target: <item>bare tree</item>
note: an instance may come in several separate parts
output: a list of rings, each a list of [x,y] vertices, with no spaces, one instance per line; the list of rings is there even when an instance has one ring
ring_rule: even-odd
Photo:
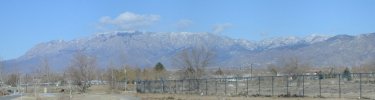
[[[361,64],[361,68],[362,67],[360,72],[370,73],[374,73],[375,71],[375,58],[371,58],[366,60],[362,63],[364,64]]]
[[[288,56],[290,57],[286,57],[281,60],[281,63],[282,69],[284,73],[285,74],[290,75],[294,75],[303,74],[303,73],[308,71],[310,67],[308,63],[302,61],[301,58],[300,58],[296,56]]]
[[[43,58],[40,63],[40,67],[37,68],[38,72],[37,75],[38,73],[37,77],[38,75],[37,79],[39,79],[38,81],[42,83],[46,83],[48,85],[44,85],[44,89],[48,90],[47,91],[44,92],[48,92],[49,89],[48,89],[50,84],[50,81],[51,73],[49,61],[45,58]]]
[[[29,83],[33,81],[33,78],[29,75],[31,74],[25,74],[23,77],[23,81],[25,85],[26,84],[25,88],[25,92],[26,94],[29,90],[29,86],[28,88]]]
[[[151,80],[152,78],[152,76],[154,76],[152,72],[152,69],[150,69],[144,68],[142,72],[141,71],[142,75],[142,79],[145,80]]]
[[[89,82],[95,78],[95,73],[94,73],[97,67],[96,60],[96,58],[91,56],[86,55],[82,53],[79,52],[75,54],[71,62],[71,64],[68,70],[70,77],[71,81],[73,81],[73,84],[77,85],[80,92],[86,92],[87,89],[91,86],[91,82]]]
[[[214,51],[204,46],[196,46],[198,47],[188,48],[183,50],[176,55],[174,59],[176,63],[175,64],[183,70],[181,71],[184,71],[185,78],[189,78],[192,79],[196,78],[200,78],[205,74],[205,70],[209,65],[213,64],[213,63],[215,56]]]
[[[101,83],[101,86],[104,82],[105,78],[105,68],[98,68],[96,71],[97,74],[96,79],[98,79],[100,85]]]
[[[272,76],[277,76],[278,74],[278,72],[279,68],[278,68],[273,64],[268,64],[267,66],[267,70],[270,72]]]
[[[10,73],[12,74],[8,75],[6,83],[7,84],[13,87],[19,86],[18,85],[18,83],[20,79],[20,77],[18,73]]]
[[[199,79],[203,77],[205,74],[205,69],[209,66],[214,63],[215,54],[214,54],[213,50],[210,49],[204,46],[195,46],[197,47],[187,48],[179,52],[174,58],[175,66],[179,68],[180,68],[182,78],[190,79],[194,79],[188,82],[192,84],[189,86],[189,90],[192,89],[199,89],[199,85],[200,83]]]
[[[105,77],[106,75],[106,79],[109,83],[110,88],[113,92],[113,89],[117,89],[117,79],[115,69],[115,67],[112,61],[107,65],[107,69],[105,75],[106,73]]]
[[[224,73],[221,69],[222,68],[217,68],[219,69],[215,71],[214,74],[215,75],[222,77],[223,77]]]
[[[34,76],[32,78],[33,82],[34,96],[37,97],[38,97],[39,92],[39,88],[40,84],[39,84],[41,81],[41,72],[42,74],[41,69],[42,68],[38,67],[36,68],[35,68],[32,75]]]
[[[15,65],[10,69],[12,70],[8,72],[4,75],[7,76],[4,78],[7,78],[3,80],[6,82],[4,83],[13,87],[18,86],[20,79],[21,76],[20,73],[21,75],[20,71],[19,66]]]
[[[138,67],[136,68],[135,69],[135,80],[141,80],[142,76],[142,70]]]
[[[289,75],[289,78],[287,79],[296,80],[297,82],[297,86],[295,88],[300,91],[295,91],[297,92],[295,93],[300,95],[302,92],[302,77],[298,77],[298,75],[301,75],[308,71],[310,67],[307,63],[302,61],[301,58],[300,58],[296,56],[288,56],[281,60],[282,69],[285,74]]]
[[[49,61],[45,58],[41,61],[41,73],[39,74],[43,74],[41,76],[43,82],[49,83],[50,82],[51,72]]]

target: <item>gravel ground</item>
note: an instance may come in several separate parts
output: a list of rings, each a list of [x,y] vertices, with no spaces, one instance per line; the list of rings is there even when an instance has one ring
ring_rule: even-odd
[[[87,94],[83,95],[73,95],[72,100],[142,100],[138,97],[137,97],[129,95],[111,94]],[[4,97],[0,97],[0,100],[36,100],[36,97],[32,96],[21,96],[23,97],[17,96],[6,96]],[[55,95],[57,96],[53,96],[49,95],[51,96],[42,96],[41,95],[40,100],[69,100],[69,96],[66,95],[66,96],[62,98],[62,97]]]

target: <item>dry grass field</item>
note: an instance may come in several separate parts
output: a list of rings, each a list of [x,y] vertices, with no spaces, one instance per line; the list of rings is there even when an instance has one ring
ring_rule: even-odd
[[[46,94],[40,93],[38,97],[36,97],[31,93],[26,93],[25,95],[12,98],[2,99],[0,97],[0,100],[356,100],[355,96],[349,96],[354,98],[348,98],[344,95],[345,98],[327,97],[322,98],[307,96],[309,97],[276,97],[278,96],[270,97],[254,97],[236,96],[214,95],[207,96],[203,96],[196,94],[177,94],[163,93],[165,94],[158,93],[152,94],[154,93],[136,93],[132,91],[128,92],[122,91],[116,91],[108,89],[108,87],[103,85],[98,85],[100,86],[92,86],[87,93],[83,94],[80,94],[76,92],[73,92],[72,98],[70,99],[69,94],[69,92],[63,93],[50,93]],[[323,94],[326,95],[330,95],[328,94]]]
[[[356,100],[356,98],[351,98],[353,99],[347,98],[321,98],[305,97],[301,98],[303,97],[237,97],[219,96],[205,96],[191,95],[173,94],[137,94],[136,96],[141,98],[143,100]]]

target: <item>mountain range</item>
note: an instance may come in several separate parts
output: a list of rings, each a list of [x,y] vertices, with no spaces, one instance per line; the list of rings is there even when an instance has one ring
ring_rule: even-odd
[[[5,65],[8,70],[17,67],[26,70],[33,69],[39,66],[43,59],[47,59],[50,65],[55,70],[62,70],[66,68],[71,60],[73,55],[78,51],[83,52],[89,55],[96,57],[99,67],[104,68],[110,63],[121,65],[125,64],[142,68],[154,66],[158,62],[162,62],[167,68],[174,69],[172,58],[180,51],[186,48],[190,48],[199,45],[205,45],[212,49],[216,56],[215,62],[211,67],[238,67],[247,65],[253,63],[262,68],[268,64],[276,64],[281,60],[285,58],[294,56],[303,61],[316,66],[352,66],[357,65],[366,60],[375,57],[375,33],[362,34],[353,36],[351,35],[336,35],[332,36],[316,35],[312,35],[305,37],[285,37],[266,39],[258,41],[251,41],[243,39],[235,39],[225,36],[211,33],[175,32],[150,32],[127,31],[123,32],[112,32],[97,34],[88,37],[76,39],[68,41],[60,40],[55,40],[38,44],[32,48],[23,55],[15,59],[5,61]]]

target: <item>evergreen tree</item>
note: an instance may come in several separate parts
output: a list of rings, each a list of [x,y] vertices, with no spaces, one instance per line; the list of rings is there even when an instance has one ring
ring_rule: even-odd
[[[318,78],[320,79],[324,79],[324,75],[322,71],[319,71],[318,74]]]
[[[163,74],[165,70],[165,69],[162,63],[158,62],[155,66],[154,69],[156,73],[156,78],[158,79],[162,79],[163,77],[162,73]]]
[[[353,80],[352,79],[350,70],[347,68],[346,68],[343,73],[342,76],[342,77],[347,79],[349,81]]]
[[[154,67],[155,71],[160,72],[164,71],[165,69],[162,63],[158,62],[155,66],[155,69]]]

